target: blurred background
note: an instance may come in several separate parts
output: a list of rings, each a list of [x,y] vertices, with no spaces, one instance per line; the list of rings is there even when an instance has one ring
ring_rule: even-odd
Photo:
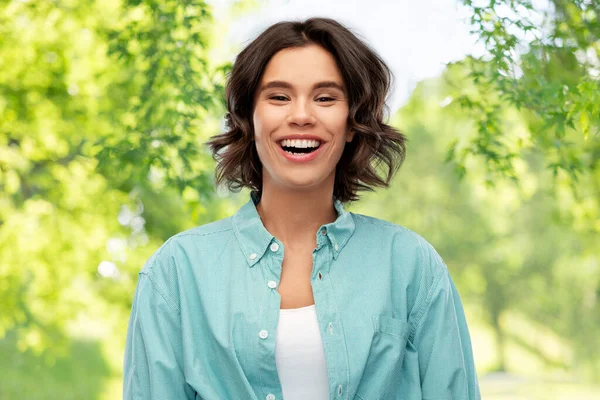
[[[391,221],[414,230],[431,242],[447,263],[466,307],[483,399],[600,399],[600,1],[588,0],[266,1],[126,0],[6,0],[0,4],[0,399],[120,399],[125,336],[137,275],[147,258],[169,237],[185,229],[232,215],[248,198],[248,192],[232,193],[214,187],[214,163],[203,142],[223,129],[225,79],[237,52],[270,24],[279,20],[326,16],[338,19],[377,51],[394,71],[394,88],[388,100],[388,122],[408,135],[407,159],[389,188],[366,194],[346,209]]]

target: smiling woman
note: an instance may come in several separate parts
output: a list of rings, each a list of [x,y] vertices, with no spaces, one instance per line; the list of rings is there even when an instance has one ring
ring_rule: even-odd
[[[304,27],[292,22],[283,22],[272,25],[238,54],[228,80],[226,91],[227,112],[225,118],[229,131],[211,138],[207,143],[217,160],[217,184],[225,183],[231,189],[250,188],[262,198],[263,180],[270,177],[262,173],[264,164],[259,151],[275,149],[258,145],[259,135],[279,122],[277,132],[270,133],[275,140],[308,138],[321,141],[324,145],[321,157],[288,158],[287,162],[306,161],[300,165],[295,164],[297,174],[314,174],[313,167],[321,169],[312,179],[326,178],[335,180],[333,196],[343,202],[359,200],[358,191],[388,186],[389,182],[404,160],[407,138],[396,129],[384,123],[385,99],[390,87],[392,75],[384,61],[362,41],[335,20],[314,18],[304,22]],[[332,170],[323,178],[323,168],[331,168],[331,162],[323,163],[324,157],[338,157]],[[291,131],[281,125],[282,118],[297,119],[287,122],[296,128]],[[339,131],[343,131],[345,145],[339,147]],[[283,162],[284,153],[274,162]],[[377,166],[384,172],[383,177],[377,170]]]
[[[351,142],[355,132],[347,128],[348,102],[344,82],[333,56],[319,45],[308,45],[300,48],[287,48],[278,52],[272,57],[264,71],[258,90],[254,97],[253,119],[254,125],[254,137],[257,152],[262,168],[263,191],[275,185],[282,190],[293,190],[298,187],[317,189],[334,186],[335,169],[347,142]],[[280,144],[283,140],[287,141],[285,148]]]
[[[338,400],[449,399],[474,400],[480,398],[469,333],[459,295],[442,258],[425,238],[406,228],[377,218],[345,211],[343,204],[358,199],[357,191],[386,186],[405,158],[405,136],[382,121],[391,75],[386,65],[372,50],[338,22],[325,18],[312,18],[302,22],[280,22],[268,28],[237,56],[227,84],[227,131],[211,138],[208,144],[217,162],[216,183],[225,183],[232,189],[251,188],[250,200],[232,216],[179,233],[168,239],[150,258],[141,271],[130,318],[125,355],[124,399],[195,399]],[[376,172],[383,166],[387,168],[383,177]]]

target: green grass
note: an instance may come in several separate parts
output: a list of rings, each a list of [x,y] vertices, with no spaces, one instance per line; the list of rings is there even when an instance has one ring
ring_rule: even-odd
[[[486,400],[591,400],[596,400],[600,398],[600,386],[577,383],[550,381],[538,379],[529,379],[517,376],[506,376],[505,378],[488,376],[481,378],[480,386],[482,394],[482,398]]]
[[[0,341],[0,399],[7,400],[20,400],[24,399],[49,400],[61,399],[66,400],[96,399],[104,390],[105,381],[111,374],[109,366],[103,356],[101,343],[78,339],[71,342],[66,356],[56,360],[53,365],[48,365],[42,357],[36,355],[29,351],[22,353],[17,349],[15,336],[13,332],[8,332],[7,336]]]

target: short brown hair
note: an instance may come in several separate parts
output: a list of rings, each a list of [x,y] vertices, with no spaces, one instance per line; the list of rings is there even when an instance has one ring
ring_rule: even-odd
[[[355,132],[353,140],[347,143],[336,169],[333,197],[343,202],[358,200],[357,191],[362,190],[373,191],[373,186],[388,187],[391,179],[405,159],[405,147],[406,137],[396,129],[383,123],[386,96],[389,90],[393,74],[381,58],[366,44],[355,36],[349,29],[332,19],[314,17],[303,22],[285,21],[271,25],[239,53],[229,74],[225,95],[227,111],[225,118],[227,131],[211,137],[207,144],[217,162],[215,176],[217,185],[225,181],[229,189],[235,191],[246,187],[262,195],[262,167],[254,141],[253,120],[254,94],[270,59],[279,51],[287,48],[302,47],[317,44],[332,54],[348,89],[349,101],[348,127]],[[385,177],[380,177],[376,171],[383,165]]]

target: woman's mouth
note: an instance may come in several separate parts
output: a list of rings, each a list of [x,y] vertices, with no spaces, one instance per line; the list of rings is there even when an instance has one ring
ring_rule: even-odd
[[[296,162],[306,162],[314,159],[323,147],[324,143],[318,140],[296,140],[286,139],[278,142],[278,146],[286,159]]]

